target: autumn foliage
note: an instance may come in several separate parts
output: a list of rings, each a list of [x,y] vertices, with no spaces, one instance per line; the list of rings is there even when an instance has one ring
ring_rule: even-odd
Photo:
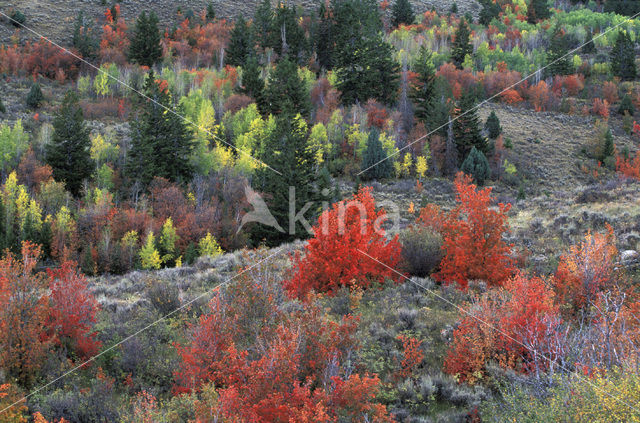
[[[460,381],[472,384],[482,380],[487,362],[495,362],[502,367],[526,373],[536,370],[546,370],[562,349],[564,341],[560,328],[561,320],[554,302],[554,294],[543,279],[520,273],[506,281],[502,288],[488,291],[464,311],[462,320],[454,331],[452,344],[445,358],[444,371],[453,375]]]
[[[640,180],[640,152],[639,150],[634,158],[618,155],[616,159],[616,171],[621,175],[625,177]]]
[[[351,199],[334,204],[332,208],[323,213],[313,228],[314,236],[305,248],[304,255],[297,254],[293,259],[294,276],[284,284],[290,296],[302,299],[311,291],[322,292],[333,292],[341,287],[357,286],[366,288],[373,282],[382,282],[386,279],[398,280],[399,275],[392,270],[400,261],[400,245],[396,237],[390,240],[386,238],[382,225],[387,220],[386,213],[383,209],[376,211],[374,198],[371,194],[371,188],[363,188]]]
[[[438,280],[448,283],[455,282],[464,290],[470,280],[483,280],[493,286],[500,286],[514,273],[513,259],[509,256],[512,248],[501,239],[508,228],[506,213],[510,210],[510,205],[498,204],[496,209],[492,208],[491,188],[478,189],[472,182],[471,176],[459,173],[455,181],[456,197],[458,205],[448,213],[444,213],[436,205],[429,205],[422,210],[418,222],[441,233],[444,239],[443,250],[445,255],[441,263],[441,269],[435,276]]]

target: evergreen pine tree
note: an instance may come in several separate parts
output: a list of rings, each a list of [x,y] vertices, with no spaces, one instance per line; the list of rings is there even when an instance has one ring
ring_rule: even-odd
[[[559,28],[556,28],[551,37],[549,51],[547,58],[548,67],[546,68],[546,72],[549,77],[557,75],[569,75],[574,73],[574,67],[571,59],[571,55],[568,54],[569,50],[566,37]]]
[[[367,148],[364,153],[362,163],[362,169],[364,172],[361,176],[363,180],[377,180],[389,178],[393,175],[393,167],[391,159],[384,160],[388,155],[384,149],[380,140],[380,133],[376,128],[372,128],[369,134],[367,142]]]
[[[296,239],[306,238],[310,235],[300,221],[294,221],[295,214],[300,213],[309,205],[304,215],[312,226],[318,214],[313,214],[319,203],[317,176],[314,170],[314,159],[312,150],[308,148],[308,128],[303,118],[299,115],[295,116],[284,114],[277,118],[275,130],[261,142],[259,159],[281,173],[281,175],[264,166],[256,170],[254,181],[254,189],[261,193],[272,214],[280,227],[276,228],[263,225],[257,225],[252,228],[252,236],[256,244],[264,243],[269,246],[273,246]],[[295,189],[295,202],[289,193]],[[295,213],[290,216],[290,207],[295,209]]]
[[[242,80],[243,86],[241,91],[254,99],[259,110],[263,114],[268,114],[268,111],[266,107],[265,96],[265,83],[261,75],[261,70],[256,57],[250,57],[245,64],[242,75]]]
[[[623,114],[627,113],[631,116],[633,116],[635,112],[635,108],[631,99],[631,97],[627,94],[625,94],[622,99],[619,106],[618,111],[619,115],[625,115]]]
[[[211,2],[207,4],[206,13],[206,18],[208,22],[210,22],[214,21],[216,17],[216,13],[212,2],[211,4]]]
[[[601,157],[599,158],[601,162],[605,162],[606,159],[613,156],[615,153],[615,147],[613,137],[610,129],[609,128],[605,134]]]
[[[332,0],[331,9],[333,13],[333,38],[335,43],[334,68],[342,68],[349,67],[353,61],[353,54],[355,49],[362,48],[363,40],[375,37],[383,30],[382,20],[380,14],[377,0]]]
[[[271,23],[272,27],[269,34],[271,36],[269,45],[279,57],[287,57],[291,60],[297,63],[301,61],[307,44],[305,34],[298,22],[298,17],[295,8],[284,3],[280,3],[273,16]]]
[[[1,97],[0,100],[0,113],[6,113],[6,109],[4,104]]]
[[[610,54],[611,68],[613,74],[623,80],[634,80],[637,76],[637,70],[635,62],[635,46],[629,35],[626,31],[619,31],[615,44]]]
[[[90,146],[89,131],[85,125],[82,108],[78,105],[78,96],[72,91],[67,91],[61,106],[54,119],[53,124],[54,132],[50,143],[46,147],[46,162],[52,167],[54,178],[65,183],[67,189],[75,196],[79,195],[84,179],[90,177],[94,168],[94,164],[90,157]]]
[[[273,26],[274,14],[271,3],[271,0],[263,0],[256,10],[254,17],[254,34],[260,47],[263,51],[270,47],[273,37],[271,33]]]
[[[475,95],[471,92],[465,91],[460,100],[458,107],[458,117],[453,123],[453,132],[456,145],[458,152],[459,161],[465,160],[472,148],[474,147],[483,153],[487,151],[488,145],[486,140],[481,134],[479,126],[479,120],[475,106]]]
[[[394,27],[398,27],[403,24],[410,25],[414,23],[415,19],[415,14],[412,6],[409,0],[396,0],[393,5],[392,10],[392,22]]]
[[[191,154],[194,144],[192,133],[180,117],[167,109],[172,109],[171,99],[168,89],[156,81],[152,71],[148,74],[144,87],[144,94],[152,100],[145,100],[140,113],[136,116],[132,116],[131,126],[132,130],[131,148],[128,154],[125,170],[132,182],[138,182],[145,188],[154,177],[162,177],[172,181],[188,181],[192,174]]]
[[[436,72],[432,57],[432,52],[423,45],[420,49],[418,57],[414,65],[414,70],[417,74],[417,80],[410,90],[409,95],[415,106],[415,117],[425,124],[425,126],[429,131],[438,127],[433,125],[434,121],[434,108],[436,101],[436,89],[435,85],[436,79]]]
[[[502,130],[499,119],[493,110],[487,119],[485,124],[485,128],[488,134],[490,139],[496,139],[502,132]]]
[[[33,109],[37,109],[41,104],[44,100],[44,96],[41,90],[40,85],[36,82],[34,82],[31,87],[29,92],[26,98],[26,105]]]
[[[253,29],[244,19],[241,14],[236,20],[232,31],[228,48],[226,50],[226,60],[229,65],[236,66],[243,66],[249,58],[255,56]]]
[[[85,18],[83,11],[78,14],[76,21],[72,41],[73,45],[79,52],[83,58],[89,60],[94,59],[97,55],[99,47],[99,41],[97,37],[93,35],[92,21]]]
[[[592,31],[588,31],[585,40],[584,44],[582,48],[582,53],[585,54],[592,54],[596,52],[596,48],[594,43],[593,40],[593,36]]]
[[[456,15],[458,12],[458,7],[456,1],[455,3],[454,1],[449,10],[449,14],[452,15]]]
[[[491,173],[488,161],[485,155],[474,146],[469,153],[469,154],[461,166],[461,171],[472,176],[478,185],[482,186],[489,177],[490,177]]]
[[[276,66],[269,76],[267,85],[265,91],[265,105],[267,114],[278,115],[284,113],[291,115],[300,114],[306,118],[310,115],[310,99],[305,86],[298,74],[298,68],[296,64],[284,57]]]
[[[344,104],[349,105],[357,103],[363,103],[372,98],[390,106],[396,100],[399,84],[399,74],[400,66],[393,56],[393,47],[384,40],[379,33],[369,38],[362,39],[358,42],[355,48],[347,53],[343,53],[340,62],[346,64],[336,70],[337,86],[341,94],[341,99]],[[349,59],[345,59],[348,54]]]
[[[317,25],[315,40],[315,46],[318,64],[322,70],[333,70],[334,40],[333,34],[334,28],[334,22],[329,9],[326,6],[324,2],[322,2],[319,8],[318,15],[319,21]]]
[[[636,0],[606,0],[604,6],[604,12],[611,12],[622,15],[629,16],[633,16],[640,12],[640,3]]]
[[[498,18],[501,11],[500,5],[491,0],[482,0],[481,2],[482,8],[479,15],[479,22],[481,25],[488,26],[494,18]]]
[[[451,59],[457,68],[461,69],[467,55],[472,55],[473,51],[473,48],[470,42],[470,29],[465,19],[462,18],[457,29],[451,51]]]
[[[132,61],[141,65],[151,67],[160,60],[162,56],[161,39],[161,35],[158,28],[158,19],[154,11],[147,14],[144,10],[138,17],[131,42],[129,52],[129,56]]]
[[[527,19],[528,23],[532,24],[536,24],[538,21],[548,19],[551,15],[547,2],[547,0],[530,0],[527,11]]]

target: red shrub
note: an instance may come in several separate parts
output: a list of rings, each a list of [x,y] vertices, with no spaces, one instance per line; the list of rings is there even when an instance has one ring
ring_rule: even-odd
[[[103,26],[103,35],[100,44],[100,57],[103,63],[115,63],[119,65],[123,65],[127,63],[127,59],[126,55],[129,48],[130,42],[127,35],[127,26],[125,20],[118,14],[115,18],[115,22],[108,9],[106,13],[107,19],[107,24]]]
[[[600,116],[605,119],[609,119],[609,103],[607,100],[603,100],[599,98],[594,98],[592,107],[591,112],[592,114]]]
[[[628,178],[632,178],[640,180],[640,151],[638,151],[635,157],[636,158],[626,157],[622,155],[618,155],[616,159],[616,171],[623,176]]]
[[[474,383],[483,377],[486,364],[491,361],[503,367],[526,373],[536,370],[547,370],[550,361],[557,358],[564,342],[560,328],[561,321],[553,301],[553,293],[542,279],[518,274],[506,282],[503,288],[488,291],[464,312],[464,317],[453,333],[453,342],[445,358],[444,367],[445,372],[456,376],[460,382]]]
[[[419,339],[405,336],[401,334],[395,338],[402,342],[403,348],[403,358],[400,364],[400,370],[395,375],[400,378],[408,378],[420,365],[424,358],[424,354],[421,348],[421,342]]]
[[[48,165],[43,165],[38,161],[31,147],[24,155],[23,155],[19,164],[17,174],[19,182],[27,186],[30,192],[38,192],[41,184],[52,179],[52,168]]]
[[[615,240],[612,228],[610,226],[607,234],[588,234],[583,242],[578,245],[572,246],[569,252],[561,257],[557,271],[552,281],[557,295],[558,304],[569,304],[573,313],[592,305],[598,292],[604,289],[613,287],[621,276],[616,264],[618,252],[615,246]]]
[[[533,106],[536,111],[546,111],[551,110],[556,99],[554,94],[549,88],[545,81],[540,81],[538,84],[529,88],[528,96]]]
[[[375,127],[381,130],[385,127],[389,116],[386,109],[381,105],[371,98],[367,103],[365,108],[367,112],[367,122],[370,127]]]
[[[513,89],[510,89],[501,94],[501,98],[505,103],[510,104],[515,104],[519,103],[523,101],[523,99],[517,91]]]
[[[58,75],[59,71],[63,72],[65,76],[72,79],[76,77],[79,70],[80,61],[70,53],[41,38],[38,42],[32,44],[28,43],[25,45],[23,54],[24,58],[22,64],[24,71],[31,75],[41,75],[54,80]],[[78,55],[77,51],[73,51],[74,55]]]
[[[602,97],[610,104],[616,103],[619,99],[618,92],[618,87],[616,83],[609,81],[603,83],[602,90]]]
[[[506,63],[503,71],[499,66],[497,72],[490,72],[484,75],[483,84],[487,96],[491,97],[509,88],[509,91],[516,91],[520,86],[513,86],[521,80],[521,74],[516,71],[506,71]],[[502,95],[506,94],[506,92]]]
[[[501,285],[514,273],[513,260],[510,256],[511,248],[502,240],[503,234],[508,230],[507,215],[510,205],[498,204],[498,210],[491,209],[491,188],[477,189],[470,176],[459,173],[455,181],[455,186],[457,193],[457,207],[447,214],[442,213],[435,205],[427,206],[421,212],[419,222],[442,233],[444,240],[443,249],[445,256],[441,263],[441,269],[434,277],[447,283],[457,282],[461,289],[466,289],[469,281],[478,279],[486,281],[490,285]]]
[[[290,296],[304,299],[311,290],[319,292],[332,292],[344,286],[358,286],[366,288],[373,282],[382,282],[387,278],[398,281],[398,275],[387,267],[395,267],[400,258],[400,247],[396,236],[390,241],[386,239],[382,225],[386,220],[386,212],[382,210],[376,211],[374,198],[371,194],[371,188],[363,188],[351,200],[335,203],[331,209],[324,212],[313,229],[315,235],[305,248],[304,258],[297,254],[294,259],[294,276],[284,284]],[[373,260],[380,260],[385,266]]]
[[[50,321],[47,326],[49,331],[57,335],[57,342],[73,351],[81,358],[87,358],[92,356],[99,350],[100,342],[95,339],[97,332],[93,331],[93,327],[96,322],[96,313],[98,309],[98,305],[93,295],[88,289],[86,279],[82,274],[77,271],[75,263],[66,261],[59,268],[52,270],[48,270],[51,306],[50,315]]]
[[[255,101],[250,97],[242,94],[232,94],[226,101],[224,105],[224,110],[233,113],[235,113],[243,109]]]

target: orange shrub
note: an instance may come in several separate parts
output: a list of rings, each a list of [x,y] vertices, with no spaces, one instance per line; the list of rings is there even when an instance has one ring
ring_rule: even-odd
[[[623,155],[618,155],[616,159],[616,171],[621,175],[628,178],[632,178],[640,180],[640,151],[638,151],[635,157],[636,158],[626,157]]]
[[[591,112],[592,114],[600,116],[605,119],[609,119],[609,103],[607,100],[603,100],[599,98],[594,98],[592,107]]]

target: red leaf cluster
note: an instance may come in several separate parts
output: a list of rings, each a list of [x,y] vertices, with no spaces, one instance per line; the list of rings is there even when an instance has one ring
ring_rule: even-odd
[[[341,287],[359,286],[365,288],[373,282],[382,282],[386,279],[398,280],[399,275],[388,268],[394,268],[400,260],[400,245],[396,237],[388,241],[382,226],[387,219],[384,209],[376,211],[374,198],[371,193],[371,188],[363,188],[351,199],[334,204],[332,208],[323,212],[317,223],[313,228],[314,236],[307,244],[303,258],[298,254],[293,258],[294,276],[284,284],[290,296],[304,299],[310,291],[323,292],[333,292]],[[378,260],[386,265],[380,264]]]

